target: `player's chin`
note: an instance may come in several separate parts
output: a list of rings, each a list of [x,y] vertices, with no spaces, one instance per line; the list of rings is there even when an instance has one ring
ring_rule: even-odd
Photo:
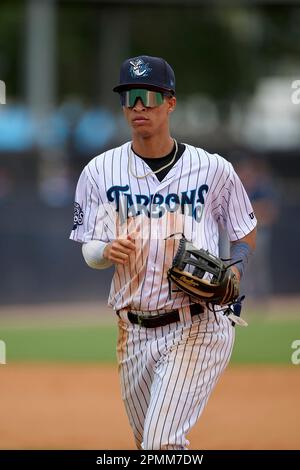
[[[137,127],[133,127],[133,131],[134,135],[145,138],[150,137],[153,135],[153,132],[150,127],[143,126],[139,126]]]

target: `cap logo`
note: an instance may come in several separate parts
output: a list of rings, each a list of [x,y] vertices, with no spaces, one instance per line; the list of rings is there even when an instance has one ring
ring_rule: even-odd
[[[148,77],[151,70],[152,70],[148,63],[146,63],[141,59],[135,59],[130,61],[130,74],[132,78],[143,78]]]

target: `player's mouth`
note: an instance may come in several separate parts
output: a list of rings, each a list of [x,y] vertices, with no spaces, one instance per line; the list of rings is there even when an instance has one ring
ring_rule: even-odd
[[[149,119],[143,116],[137,116],[132,120],[133,124],[137,125],[141,125],[146,123]]]

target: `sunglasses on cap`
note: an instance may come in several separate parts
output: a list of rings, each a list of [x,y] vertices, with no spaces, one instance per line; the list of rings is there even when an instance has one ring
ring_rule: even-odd
[[[121,105],[127,107],[133,107],[135,104],[137,99],[141,99],[145,107],[153,107],[160,106],[164,101],[164,96],[170,96],[170,93],[159,92],[145,89],[132,89],[120,92]]]

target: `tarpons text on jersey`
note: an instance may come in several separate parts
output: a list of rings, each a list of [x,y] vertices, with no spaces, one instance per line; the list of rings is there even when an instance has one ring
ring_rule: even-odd
[[[205,196],[209,188],[207,184],[202,184],[199,188],[181,192],[180,195],[175,193],[170,193],[166,196],[159,193],[149,195],[139,194],[131,194],[129,191],[129,185],[120,186],[118,185],[111,186],[106,192],[108,201],[116,204],[116,210],[122,218],[126,220],[130,216],[137,216],[143,214],[155,218],[160,218],[164,215],[166,211],[171,212],[179,211],[183,214],[192,216],[196,221],[200,221],[202,214],[205,200]]]

